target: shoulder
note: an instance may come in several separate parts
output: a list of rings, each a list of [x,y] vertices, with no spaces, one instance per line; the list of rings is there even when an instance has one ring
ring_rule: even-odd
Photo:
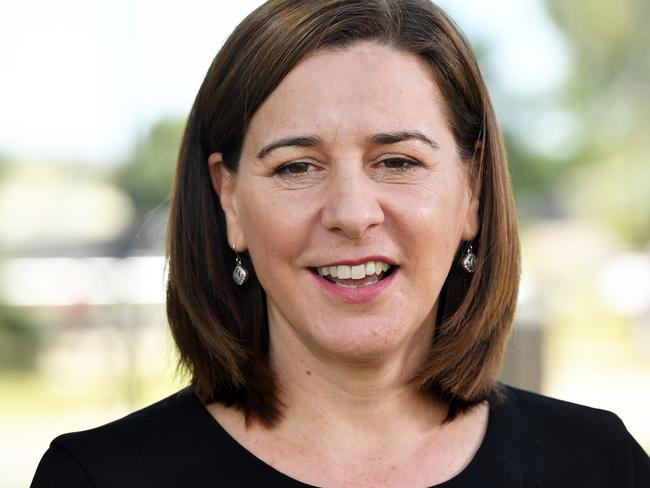
[[[92,429],[64,434],[55,438],[39,464],[32,486],[54,486],[47,483],[54,476],[64,476],[86,481],[87,484],[78,483],[70,486],[91,486],[104,484],[108,486],[150,486],[158,478],[161,482],[156,486],[166,486],[182,472],[187,472],[187,464],[197,461],[206,448],[206,423],[199,400],[187,388],[122,418]]]
[[[69,433],[58,436],[51,443],[73,452],[82,452],[95,451],[100,449],[104,451],[117,450],[123,452],[133,445],[136,440],[139,446],[150,444],[154,447],[161,439],[182,435],[192,427],[194,413],[193,404],[194,398],[188,390],[184,389],[157,402],[119,419],[98,427],[83,431]]]
[[[591,450],[599,448],[604,449],[617,449],[629,444],[630,436],[620,418],[610,411],[578,404],[546,396],[510,386],[504,386],[505,401],[493,409],[500,427],[514,435],[518,432],[531,436],[540,444],[553,445],[558,448]]]
[[[570,432],[583,431],[596,437],[600,433],[610,435],[614,433],[622,434],[625,429],[621,420],[617,415],[609,411],[578,404],[558,399],[510,386],[504,385],[505,402],[499,407],[513,419],[526,423],[532,426],[537,425],[546,430],[550,428],[556,429],[560,432]]]
[[[629,433],[620,418],[612,412],[564,401],[513,387],[504,385],[504,402],[492,408],[491,434],[490,438],[494,452],[508,459],[529,477],[549,483],[553,486],[565,486],[569,479],[577,486],[642,486],[635,483],[635,477],[642,477],[644,483],[650,482],[650,461],[644,451]]]

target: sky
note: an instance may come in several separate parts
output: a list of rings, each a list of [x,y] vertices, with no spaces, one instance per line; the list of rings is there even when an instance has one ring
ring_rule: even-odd
[[[127,158],[137,137],[146,132],[151,124],[162,117],[185,118],[210,62],[231,31],[261,1],[243,0],[225,2],[193,0],[181,2],[145,0],[15,0],[4,6],[0,25],[0,156],[21,162],[70,162],[101,166],[118,164]],[[438,2],[457,22],[473,42],[485,43],[491,48],[485,71],[493,77],[487,81],[514,98],[542,96],[563,81],[567,70],[567,58],[561,38],[546,14],[540,0],[443,0]]]

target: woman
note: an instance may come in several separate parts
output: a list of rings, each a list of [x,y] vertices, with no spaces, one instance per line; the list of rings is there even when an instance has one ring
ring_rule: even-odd
[[[519,272],[519,251],[516,221],[503,146],[494,112],[470,46],[445,13],[427,1],[270,0],[241,23],[215,58],[195,101],[182,143],[173,195],[169,233],[168,318],[182,361],[193,377],[190,387],[120,420],[92,430],[58,436],[41,461],[32,486],[257,486],[398,487],[649,486],[650,460],[615,415],[518,390],[494,382],[515,309]]]

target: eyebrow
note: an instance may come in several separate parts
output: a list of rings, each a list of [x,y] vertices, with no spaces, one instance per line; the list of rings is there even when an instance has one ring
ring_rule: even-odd
[[[276,149],[283,147],[313,147],[320,144],[320,139],[313,136],[300,136],[296,137],[288,137],[279,139],[263,147],[257,155],[258,160],[264,158],[267,154]]]
[[[439,144],[419,131],[401,131],[392,133],[381,133],[373,135],[369,140],[374,144],[379,145],[388,145],[410,140],[418,140],[425,143],[435,149],[440,148]],[[314,147],[320,145],[321,141],[318,137],[312,136],[299,136],[295,137],[288,137],[279,139],[263,147],[257,155],[257,159],[262,159],[273,150],[284,147]]]
[[[370,140],[375,144],[384,145],[393,144],[409,140],[418,140],[427,144],[435,149],[439,149],[439,144],[419,131],[399,131],[401,132],[389,133],[382,133],[372,136]]]

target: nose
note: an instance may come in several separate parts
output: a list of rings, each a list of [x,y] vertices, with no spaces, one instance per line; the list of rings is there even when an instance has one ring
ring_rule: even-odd
[[[361,167],[352,169],[348,167],[344,170],[335,171],[331,174],[324,206],[322,210],[321,219],[323,226],[329,230],[338,230],[351,239],[358,239],[364,236],[367,230],[376,225],[383,223],[384,219],[384,213],[380,203],[378,185],[365,172]]]

